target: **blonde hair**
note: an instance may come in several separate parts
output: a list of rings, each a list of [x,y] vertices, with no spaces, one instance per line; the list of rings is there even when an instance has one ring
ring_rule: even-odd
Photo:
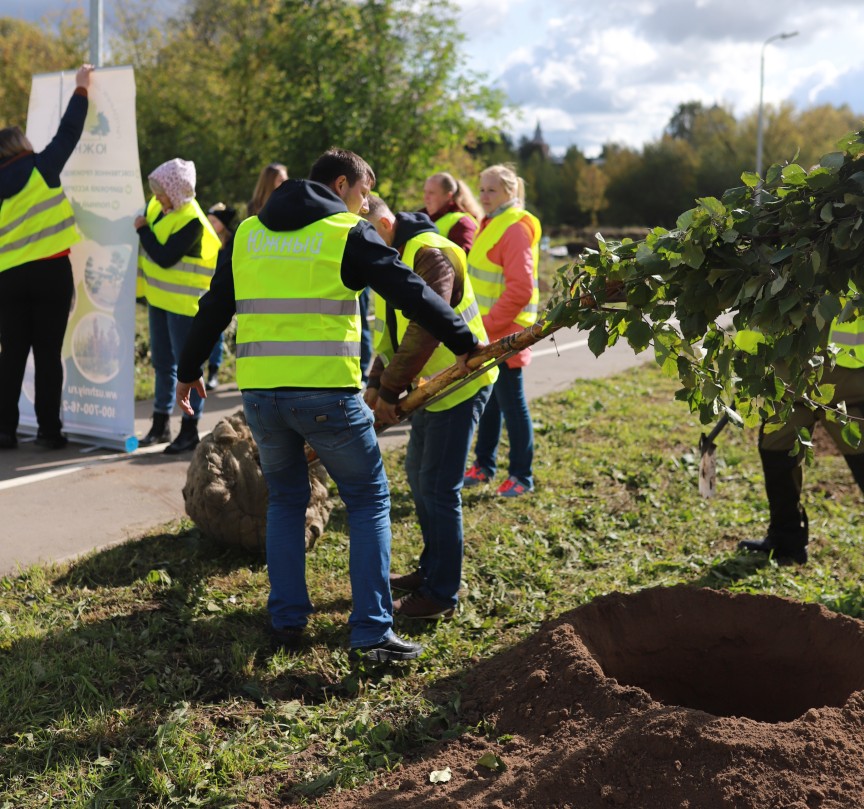
[[[483,210],[474,197],[471,191],[464,182],[458,180],[447,172],[439,172],[429,177],[429,179],[438,182],[444,192],[452,195],[452,201],[458,210],[468,213],[479,222],[483,216]]]
[[[506,164],[496,164],[485,169],[480,173],[481,179],[484,175],[491,174],[497,177],[501,182],[505,192],[507,193],[510,199],[516,199],[520,207],[524,208],[525,204],[525,188],[523,179],[517,175],[514,164],[508,163]]]
[[[285,165],[280,163],[275,162],[267,165],[262,170],[256,183],[251,200],[248,204],[247,209],[247,215],[252,216],[257,215],[263,207],[276,187],[276,179],[283,173],[287,176],[288,173]]]
[[[23,132],[18,126],[14,126],[0,129],[0,160],[10,158],[26,151],[33,151],[33,147],[29,140]]]

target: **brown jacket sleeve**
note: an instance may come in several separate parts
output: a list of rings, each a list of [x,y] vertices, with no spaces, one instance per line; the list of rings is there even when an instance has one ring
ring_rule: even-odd
[[[403,392],[408,389],[432,354],[439,343],[431,334],[416,323],[411,321],[392,360],[381,372],[376,382],[372,381],[375,365],[370,376],[371,387],[379,387],[379,395],[384,401],[395,403]],[[436,248],[420,248],[415,257],[414,270],[442,299],[452,306],[456,306],[462,300],[463,288],[461,281],[457,283],[455,269],[443,252]]]

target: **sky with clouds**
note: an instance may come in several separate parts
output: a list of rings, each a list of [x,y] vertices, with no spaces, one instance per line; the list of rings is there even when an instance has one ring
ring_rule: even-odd
[[[605,143],[616,142],[637,148],[658,138],[679,104],[696,99],[706,105],[722,104],[739,118],[758,109],[761,54],[765,40],[779,33],[798,32],[794,37],[765,46],[764,102],[768,105],[791,99],[799,110],[819,103],[844,104],[864,116],[864,0],[454,0],[459,7],[466,63],[471,70],[482,73],[523,111],[509,122],[513,136],[532,135],[538,120],[548,143],[559,153],[573,144],[592,157]],[[44,12],[79,5],[89,11],[89,3],[68,0],[0,0],[0,16],[20,16],[36,20]],[[111,4],[123,0],[102,0],[108,17]]]

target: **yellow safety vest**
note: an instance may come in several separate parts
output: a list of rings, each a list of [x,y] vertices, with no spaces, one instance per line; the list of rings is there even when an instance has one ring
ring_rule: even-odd
[[[842,367],[855,369],[864,367],[864,317],[859,317],[847,322],[839,323],[836,318],[832,323],[829,335],[829,342],[833,343],[842,349],[836,358],[836,364]],[[854,284],[850,284],[851,293],[857,293],[857,288]]]
[[[0,272],[32,261],[48,258],[64,251],[80,240],[75,224],[73,209],[61,187],[50,188],[38,169],[34,167],[24,188],[16,194],[0,203]]]
[[[453,311],[463,318],[474,335],[485,343],[488,339],[468,274],[465,252],[458,246],[437,233],[429,231],[418,234],[406,242],[402,259],[412,270],[417,252],[422,247],[436,248],[443,251],[456,271],[457,276],[463,279],[464,287],[462,299]],[[427,408],[432,412],[447,410],[469,399],[484,387],[495,382],[499,373],[496,366]],[[391,308],[377,292],[375,298],[375,324],[376,351],[387,365],[394,355],[394,343],[386,322],[386,310]],[[440,342],[419,373],[420,383],[455,364],[455,355]],[[401,343],[410,321],[397,309],[395,315],[397,333],[395,345]]]
[[[236,380],[240,389],[268,389],[283,387],[324,389],[361,387],[360,351],[361,329],[359,301],[361,291],[348,289],[341,280],[341,267],[349,233],[361,219],[354,214],[345,212],[326,217],[296,231],[271,231],[255,216],[245,219],[235,234],[232,259],[237,318]]]
[[[149,304],[175,314],[193,316],[198,312],[198,300],[209,288],[215,269],[221,241],[197,201],[193,199],[182,206],[159,217],[162,212],[160,203],[153,197],[148,203],[145,215],[150,227],[160,244],[165,244],[171,235],[179,231],[190,222],[196,219],[202,224],[201,256],[184,255],[179,262],[167,269],[160,266],[149,257],[143,247],[139,250],[136,296],[145,298]]]
[[[538,219],[523,209],[516,207],[511,207],[496,215],[483,230],[476,235],[473,245],[468,255],[468,272],[471,277],[481,314],[486,315],[504,292],[505,284],[503,266],[493,263],[488,256],[489,251],[499,242],[508,228],[524,219],[528,220],[533,227],[532,248],[533,272],[533,288],[531,299],[517,316],[514,321],[525,329],[537,321],[539,305],[538,269],[539,265],[539,243],[541,235],[541,227]]]
[[[446,238],[457,222],[466,217],[477,225],[477,222],[471,214],[461,211],[454,211],[443,215],[434,222],[440,234]]]

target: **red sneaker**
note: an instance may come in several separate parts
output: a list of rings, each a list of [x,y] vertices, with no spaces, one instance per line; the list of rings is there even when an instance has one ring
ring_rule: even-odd
[[[497,489],[497,494],[503,497],[516,497],[533,492],[533,487],[527,485],[516,478],[511,476]]]
[[[463,479],[463,487],[471,487],[490,482],[492,478],[492,473],[488,470],[474,463],[466,472]]]

